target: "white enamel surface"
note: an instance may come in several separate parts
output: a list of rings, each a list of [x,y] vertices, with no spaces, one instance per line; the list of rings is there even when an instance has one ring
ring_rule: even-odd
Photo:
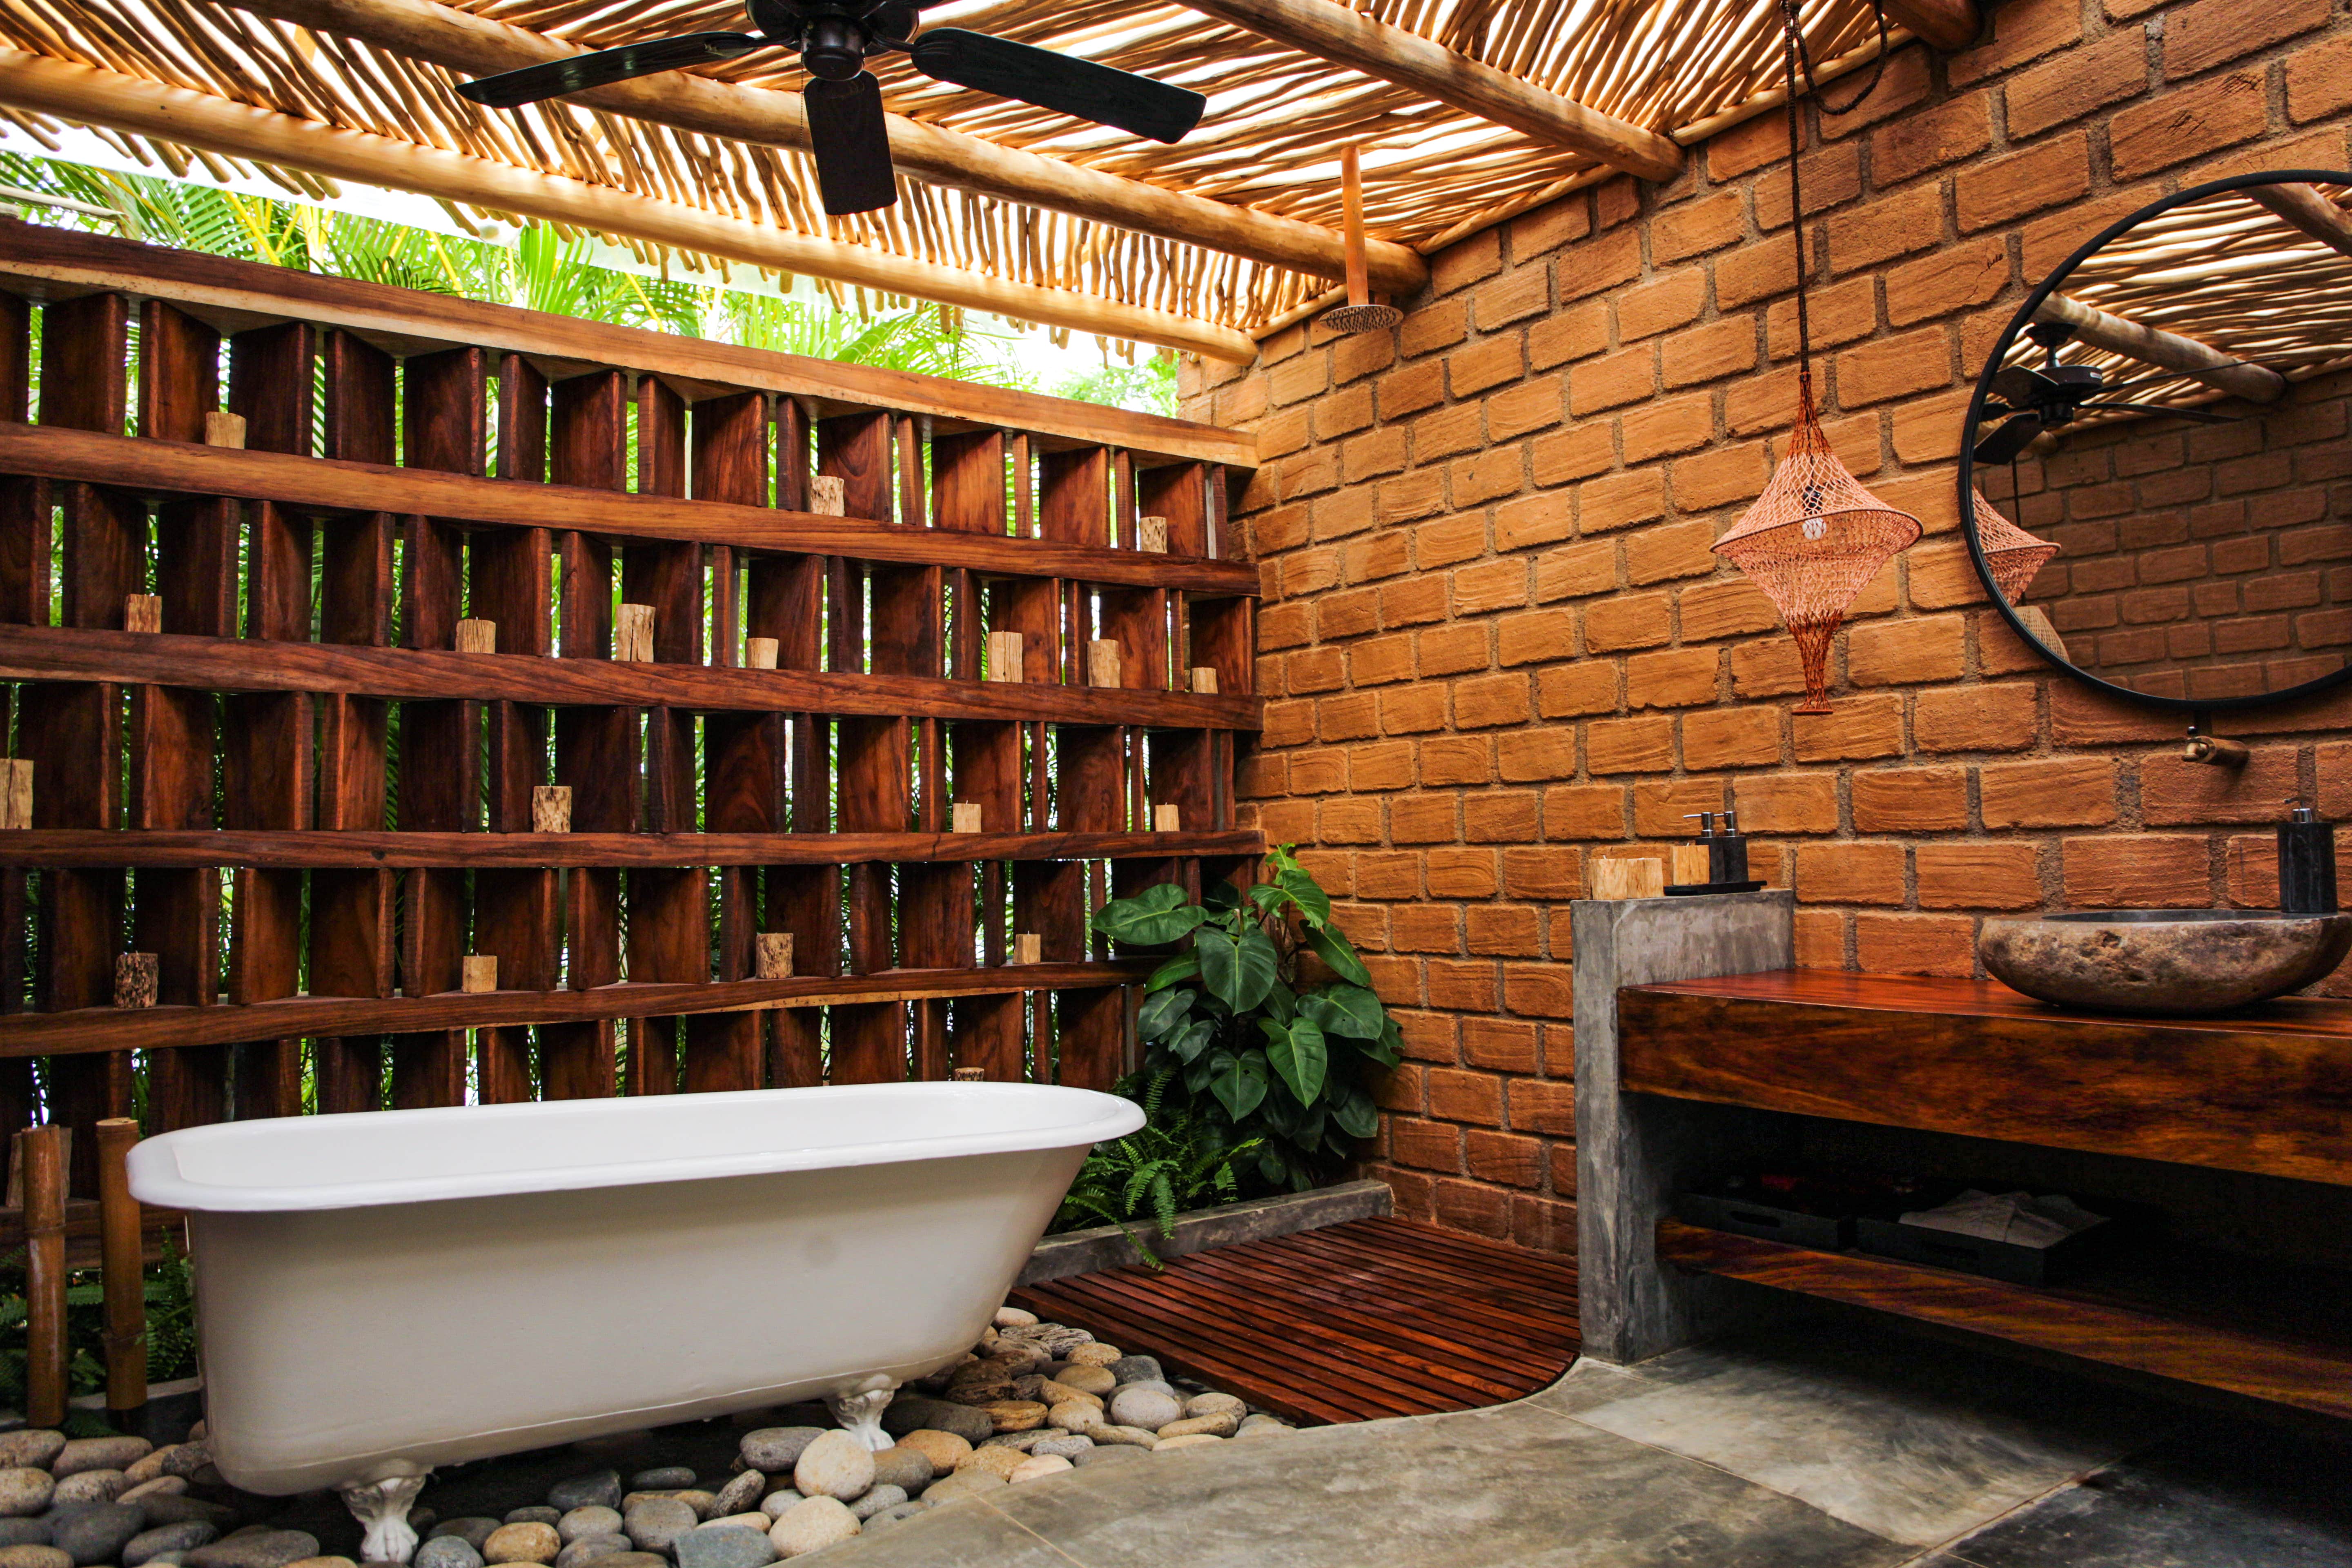
[[[854,1390],[877,1375],[904,1382],[947,1363],[979,1337],[1093,1142],[1135,1131],[1142,1115],[1131,1102],[1079,1089],[986,1083],[871,1085],[292,1118],[190,1128],[134,1147],[131,1185],[142,1201],[190,1210],[212,1445],[226,1479],[256,1492],[284,1494],[335,1484],[387,1458],[436,1465]]]

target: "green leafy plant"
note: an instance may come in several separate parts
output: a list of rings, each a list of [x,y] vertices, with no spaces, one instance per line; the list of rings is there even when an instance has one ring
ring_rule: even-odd
[[[193,1271],[187,1258],[166,1242],[163,1258],[145,1270],[143,1287],[147,1315],[147,1370],[150,1384],[194,1375],[197,1368]],[[97,1270],[69,1274],[66,1293],[68,1393],[76,1396],[101,1392],[105,1386],[103,1286]],[[27,1391],[27,1318],[24,1250],[19,1248],[0,1258],[0,1399],[22,1408]]]
[[[1178,1213],[1238,1198],[1242,1187],[1235,1163],[1257,1149],[1258,1139],[1233,1142],[1229,1130],[1192,1105],[1168,1103],[1167,1094],[1176,1075],[1166,1069],[1129,1076],[1118,1091],[1138,1100],[1146,1113],[1146,1125],[1134,1134],[1095,1148],[1074,1181],[1050,1228],[1055,1232],[1104,1224],[1119,1226],[1142,1260],[1157,1268],[1160,1260],[1132,1226],[1150,1217],[1163,1239],[1172,1237]]]
[[[1192,1096],[1214,1106],[1237,1137],[1255,1141],[1258,1173],[1270,1185],[1305,1191],[1349,1156],[1351,1142],[1371,1134],[1378,1119],[1366,1078],[1399,1061],[1402,1036],[1370,987],[1370,976],[1345,934],[1332,922],[1330,899],[1285,845],[1268,855],[1269,879],[1244,891],[1221,882],[1196,905],[1173,883],[1108,903],[1095,917],[1093,929],[1128,946],[1182,945],[1150,979],[1137,1021],[1149,1071],[1170,1070]]]

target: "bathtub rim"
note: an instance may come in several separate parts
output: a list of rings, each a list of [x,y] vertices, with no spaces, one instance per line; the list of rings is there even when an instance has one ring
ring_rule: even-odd
[[[1041,1117],[1034,1124],[991,1132],[946,1132],[858,1144],[761,1151],[618,1163],[552,1164],[516,1170],[430,1173],[381,1181],[295,1184],[226,1184],[197,1180],[182,1173],[178,1152],[194,1143],[268,1138],[292,1118],[209,1123],[142,1140],[129,1151],[129,1185],[142,1204],[205,1214],[285,1214],[392,1206],[544,1193],[669,1184],[1080,1147],[1124,1137],[1144,1125],[1144,1111],[1134,1101],[1099,1091],[1044,1084],[904,1082],[744,1090],[658,1097],[662,1109],[814,1095],[958,1100],[1017,1098],[1039,1101]],[[380,1128],[387,1118],[404,1118],[410,1126],[462,1121],[469,1131],[490,1133],[498,1123],[634,1102],[631,1096],[589,1100],[532,1101],[311,1115],[298,1119],[307,1133],[330,1121],[362,1119]]]

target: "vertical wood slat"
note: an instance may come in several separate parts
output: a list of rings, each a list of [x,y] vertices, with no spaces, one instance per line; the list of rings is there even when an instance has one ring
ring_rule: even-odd
[[[775,638],[780,668],[814,670],[826,668],[832,640],[827,635],[826,600],[834,563],[818,556],[761,556],[747,567],[746,635]],[[837,975],[841,945],[841,876],[837,868],[770,867],[763,871],[761,929],[793,935],[797,973]],[[795,712],[785,720],[789,831],[814,834],[831,830],[831,723],[817,715]],[[823,1081],[824,1010],[812,1007],[766,1012],[769,1081],[774,1087],[803,1087]],[[774,502],[780,508],[803,510],[808,503],[813,429],[805,408],[792,397],[782,397],[774,409]]]
[[[0,476],[0,622],[46,626],[50,618],[51,517],[47,482],[37,479]],[[0,1014],[18,1012],[25,1006],[28,956],[26,932],[31,886],[24,871],[0,870]],[[21,423],[31,416],[31,307],[23,297],[0,291],[0,419]],[[11,1135],[29,1123],[35,1111],[34,1063],[27,1058],[0,1063],[0,1135]],[[8,691],[9,719],[21,701],[16,688]]]

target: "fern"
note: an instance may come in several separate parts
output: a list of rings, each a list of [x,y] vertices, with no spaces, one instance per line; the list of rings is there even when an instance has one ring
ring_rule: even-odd
[[[1240,1187],[1234,1162],[1257,1150],[1258,1139],[1228,1143],[1220,1129],[1191,1105],[1167,1110],[1166,1094],[1174,1073],[1162,1069],[1120,1086],[1146,1110],[1146,1127],[1125,1138],[1096,1147],[1072,1184],[1052,1228],[1059,1232],[1095,1223],[1119,1226],[1143,1261],[1156,1268],[1160,1260],[1133,1226],[1148,1216],[1163,1240],[1173,1236],[1176,1215],[1185,1210],[1234,1198]]]

